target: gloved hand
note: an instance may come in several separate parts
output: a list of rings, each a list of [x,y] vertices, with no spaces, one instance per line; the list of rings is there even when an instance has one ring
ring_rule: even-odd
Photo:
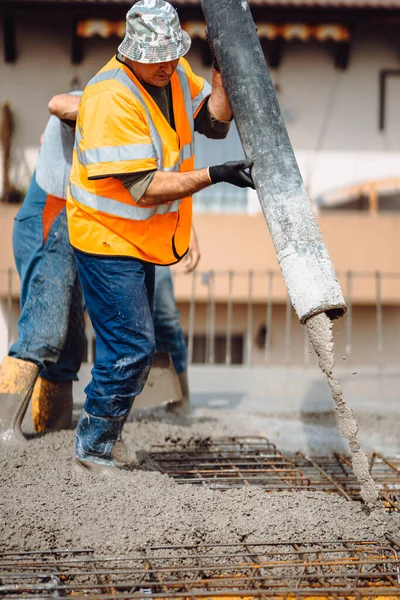
[[[218,73],[220,71],[216,57],[214,51],[212,42],[208,34],[208,29],[209,28],[205,27],[205,33],[207,42],[212,57],[212,61],[213,67]]]
[[[247,160],[243,160],[239,161],[232,161],[224,163],[220,165],[209,167],[208,171],[210,179],[213,184],[221,182],[226,182],[241,188],[250,187],[255,189],[254,183],[251,176],[250,172],[249,172],[254,162]]]

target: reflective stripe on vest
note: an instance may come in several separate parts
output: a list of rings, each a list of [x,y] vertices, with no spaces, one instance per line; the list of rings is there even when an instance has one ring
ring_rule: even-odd
[[[191,100],[193,108],[193,115],[197,115],[196,114],[201,105],[208,96],[210,96],[211,92],[211,86],[205,79],[203,88],[196,97],[192,100]],[[189,96],[190,98],[190,93]]]
[[[191,143],[186,145],[182,148],[180,152],[180,156],[178,162],[172,167],[162,169],[166,172],[179,172],[181,163],[185,160],[189,159],[194,153],[194,142]]]
[[[82,140],[82,133],[79,124],[78,124],[76,129],[74,147],[78,154],[79,161],[82,165],[86,166],[86,162],[84,154],[79,148],[79,144]]]
[[[152,207],[140,207],[133,205],[120,202],[114,199],[93,194],[71,183],[70,184],[70,192],[72,197],[81,204],[98,211],[128,220],[141,221],[147,220],[153,217],[157,214],[166,214],[178,211],[181,200],[174,201],[169,204],[163,204]]]
[[[79,144],[82,139],[82,134],[79,126],[78,125],[75,138],[75,148],[78,153],[80,163],[85,166],[92,164],[97,164],[103,162],[109,162],[126,161],[134,159],[149,158],[157,158],[154,148],[152,144],[134,144],[119,146],[112,146],[86,150],[82,152],[79,147]]]
[[[187,77],[186,73],[184,69],[180,64],[177,68],[177,73],[179,78],[180,84],[184,94],[184,99],[186,108],[191,107],[192,109],[192,113],[189,109],[188,114],[189,122],[193,132],[194,130],[194,116],[197,112],[201,105],[204,101],[211,93],[211,87],[209,83],[204,79],[204,85],[202,89],[195,98],[191,99],[191,95]]]
[[[104,162],[111,162],[128,161],[133,159],[150,158],[157,158],[152,144],[130,144],[132,145],[114,146],[104,147],[96,149],[91,149],[83,151],[84,161],[84,165],[92,164],[96,164]]]
[[[186,73],[184,68],[179,64],[176,70],[183,93],[184,98],[184,102],[190,126],[192,132],[194,132],[194,120],[193,115],[195,111],[193,106],[193,102],[191,98],[190,88],[189,85]]]

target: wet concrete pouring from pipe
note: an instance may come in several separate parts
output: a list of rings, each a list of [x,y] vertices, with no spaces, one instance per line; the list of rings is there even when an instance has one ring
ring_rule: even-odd
[[[115,478],[96,479],[77,469],[72,459],[74,432],[70,431],[50,434],[32,439],[21,449],[3,449],[0,458],[0,504],[1,526],[0,547],[1,553],[39,550],[87,548],[102,556],[128,555],[142,549],[157,546],[185,546],[233,544],[264,544],[299,543],[312,540],[322,544],[338,540],[369,541],[386,544],[389,536],[397,540],[400,536],[400,513],[385,511],[385,504],[368,495],[376,485],[364,492],[365,479],[358,477],[365,503],[349,500],[339,493],[326,493],[323,487],[294,484],[266,491],[261,485],[209,486],[183,482],[160,471],[156,453],[179,452],[185,454],[192,450],[205,449],[217,438],[258,435],[253,422],[242,420],[239,432],[237,422],[226,413],[216,418],[215,413],[195,415],[185,420],[175,420],[161,410],[141,414],[123,428],[128,455],[123,457],[124,466]],[[350,440],[353,453],[360,449]],[[321,351],[316,347],[320,360]],[[350,436],[357,433],[353,428]]]
[[[352,464],[354,473],[361,486],[361,497],[370,508],[375,507],[378,497],[378,489],[369,472],[368,458],[361,448],[358,439],[358,427],[351,410],[344,399],[342,391],[337,381],[333,378],[334,360],[334,348],[332,328],[332,323],[326,315],[322,313],[310,318],[306,323],[308,334],[318,358],[321,370],[325,375],[331,390],[337,413],[338,426],[341,433],[348,441],[352,455]]]

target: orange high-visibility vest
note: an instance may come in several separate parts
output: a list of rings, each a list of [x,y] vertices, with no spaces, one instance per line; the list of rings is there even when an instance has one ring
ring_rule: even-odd
[[[192,197],[149,207],[138,205],[116,175],[155,170],[187,172],[194,169],[194,119],[210,92],[209,84],[193,73],[185,59],[181,59],[171,79],[171,88],[176,131],[172,129],[153,99],[126,65],[113,58],[88,84],[84,91],[78,113],[74,151],[67,205],[69,232],[71,244],[81,251],[100,255],[131,256],[157,264],[168,265],[179,261],[187,252],[190,236],[192,213]]]

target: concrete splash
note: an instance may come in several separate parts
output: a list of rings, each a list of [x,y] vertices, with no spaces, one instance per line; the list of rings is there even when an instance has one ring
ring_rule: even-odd
[[[351,410],[345,400],[340,386],[333,376],[333,370],[335,365],[332,323],[326,314],[322,313],[307,320],[306,325],[310,340],[318,357],[319,366],[325,375],[331,390],[336,409],[338,425],[341,434],[348,440],[352,456],[352,464],[354,473],[361,487],[360,494],[365,503],[371,508],[376,506],[379,494],[377,487],[369,472],[369,466],[367,457],[360,447],[358,439],[358,427]]]

